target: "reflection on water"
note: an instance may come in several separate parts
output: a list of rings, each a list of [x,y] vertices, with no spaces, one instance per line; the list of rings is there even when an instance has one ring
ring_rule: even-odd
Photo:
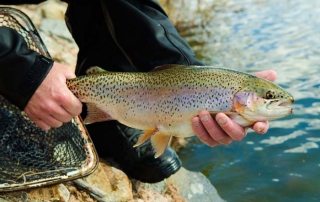
[[[185,36],[196,52],[197,56],[209,65],[218,63],[226,67],[248,72],[252,72],[270,69],[276,70],[278,76],[276,82],[290,92],[295,98],[293,114],[282,119],[271,121],[268,133],[263,136],[250,132],[246,138],[239,142],[234,142],[228,146],[220,146],[213,149],[201,144],[195,137],[189,146],[180,152],[185,167],[191,170],[203,171],[217,189],[222,198],[232,201],[320,201],[320,151],[319,147],[320,141],[320,1],[312,0],[229,0],[222,9],[215,11],[213,19],[200,30],[194,29],[188,30],[189,34]]]

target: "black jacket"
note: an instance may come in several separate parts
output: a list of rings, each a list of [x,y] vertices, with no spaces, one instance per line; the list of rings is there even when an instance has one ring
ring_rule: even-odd
[[[99,66],[105,69],[113,71],[149,71],[157,66],[165,64],[203,65],[195,56],[188,44],[178,33],[157,1],[153,0],[94,0],[86,1],[68,0],[68,7],[66,18],[67,25],[79,48],[76,70],[76,75],[80,75],[85,74],[85,70],[91,66]],[[27,49],[22,37],[7,28],[2,28],[0,31],[0,94],[5,96],[9,100],[23,110],[32,95],[43,79],[47,74],[53,64],[33,51]],[[27,1],[19,0],[11,0],[9,1],[0,1],[1,4],[12,4],[39,3],[44,1],[31,0]],[[34,68],[38,66],[43,67],[37,69],[37,78],[34,78]],[[31,86],[26,89],[20,86]]]
[[[0,27],[0,94],[5,97],[10,101],[21,109],[23,109],[31,97],[34,92],[41,83],[51,68],[53,63],[53,61],[40,55],[36,52],[28,49],[27,44],[23,37],[19,33],[13,29],[5,27]]]

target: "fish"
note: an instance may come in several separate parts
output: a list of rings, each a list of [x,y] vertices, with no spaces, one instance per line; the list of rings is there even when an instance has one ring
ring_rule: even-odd
[[[70,90],[81,102],[86,103],[88,112],[84,120],[85,124],[104,121],[115,120],[129,127],[139,129],[143,132],[134,146],[135,148],[150,139],[156,158],[162,155],[173,136],[178,137],[189,137],[195,135],[192,128],[192,118],[198,115],[201,110],[208,110],[213,117],[221,111],[229,116],[235,122],[244,127],[250,126],[259,121],[268,121],[282,118],[294,112],[290,106],[294,101],[293,96],[278,85],[265,79],[240,71],[213,66],[187,66],[170,64],[160,66],[149,72],[121,72],[107,71],[95,66],[88,69],[85,75],[67,80],[67,85]]]

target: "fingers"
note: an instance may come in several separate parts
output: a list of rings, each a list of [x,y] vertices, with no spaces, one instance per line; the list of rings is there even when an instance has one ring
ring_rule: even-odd
[[[66,80],[69,79],[75,78],[76,76],[72,70],[72,68],[58,63],[55,63],[57,69],[61,70],[60,71],[59,73],[63,75],[62,79],[59,81],[62,83],[57,84],[57,80],[56,80],[52,82],[56,82],[52,85],[61,85],[56,87],[57,90],[52,92],[52,97],[55,101],[57,103],[61,105],[64,109],[66,111],[72,116],[76,116],[80,114],[82,109],[82,104],[78,98],[69,90],[66,84]],[[64,113],[61,111],[57,112],[57,116],[53,116],[55,117],[62,120],[62,119],[58,117],[59,113],[61,117],[65,116],[64,115],[60,113]]]
[[[42,129],[46,131],[47,131],[52,128],[51,127],[51,126],[47,124],[43,121],[40,119],[32,119],[30,116],[29,118],[35,121],[33,122]]]
[[[222,113],[218,113],[215,117],[215,119],[213,119],[208,111],[201,111],[198,117],[194,117],[192,120],[192,124],[194,132],[203,143],[209,146],[213,147],[219,144],[223,144],[228,145],[234,140],[238,141],[243,139],[246,136],[248,128],[244,128],[233,121],[226,115]],[[261,125],[258,124],[254,127],[259,127],[261,130]],[[267,129],[267,126],[263,124],[262,127]]]
[[[224,133],[230,137],[230,139],[234,140],[239,141],[245,137],[247,133],[247,129],[239,125],[230,119],[229,117],[222,113],[218,113],[215,118],[221,128]]]
[[[208,111],[202,111],[199,113],[199,117],[194,117],[192,120],[193,125],[193,129],[194,131],[201,141],[208,145],[212,147],[217,145],[220,144],[229,144],[233,141],[232,136],[231,136],[224,131],[224,128],[228,129],[232,131],[233,123],[228,117],[223,114],[218,114],[216,117],[217,122],[213,119]]]
[[[269,126],[269,122],[267,121],[263,122],[258,122],[253,125],[252,128],[254,131],[260,134],[265,134],[268,130]]]
[[[43,107],[39,105],[34,105],[34,103],[29,101],[28,105],[27,106],[24,111],[33,122],[41,128],[45,130],[49,130],[52,127],[59,127],[65,122],[69,121],[72,117],[67,112],[63,112],[63,114],[67,114],[69,116],[67,117],[61,115],[57,115],[55,112],[58,111],[65,111],[64,109],[60,107],[56,107],[54,113],[51,109],[55,107],[52,107]]]
[[[52,127],[58,128],[59,127],[63,124],[63,122],[58,120],[55,118],[49,115],[43,113],[35,116],[34,116],[32,112],[31,114],[27,116],[37,125],[41,128],[45,130],[49,130]]]
[[[61,102],[61,106],[63,107],[65,111],[69,113],[72,117],[76,116],[80,114],[82,110],[82,104],[80,100],[68,89],[66,91],[66,98],[62,98],[64,99],[59,102]]]
[[[220,124],[226,125],[224,124],[226,123],[221,123],[213,120],[213,119],[207,110],[202,112],[200,112],[199,115],[201,121],[205,128],[213,139],[221,144],[230,144],[232,141],[232,139],[227,135],[225,131],[223,131],[219,125]],[[220,120],[219,118],[219,121],[224,122],[227,120]]]
[[[195,117],[192,119],[192,123],[193,129],[195,133],[202,142],[207,145],[211,147],[217,146],[219,143],[212,138],[205,128],[201,122],[200,118],[199,117]]]
[[[48,130],[47,124],[51,127],[60,127],[64,122],[68,122],[75,116],[80,115],[82,108],[82,103],[66,88],[61,92],[69,92],[61,94],[58,92],[54,92],[46,96],[42,93],[37,92],[32,96],[27,105],[24,111],[37,125],[43,129]]]
[[[76,115],[72,115],[68,113],[65,109],[60,106],[59,106],[54,110],[56,111],[41,110],[41,108],[36,108],[36,110],[30,110],[30,107],[25,109],[25,112],[32,121],[41,128],[45,130],[49,130],[52,127],[59,127],[64,123],[68,122]]]
[[[75,76],[71,69],[65,66],[55,62],[52,68],[46,77],[41,84],[34,93],[27,104],[24,110],[31,120],[35,122],[39,127],[45,130],[49,130],[51,126],[52,127],[60,127],[64,122],[68,122],[75,116],[80,115],[82,108],[82,103],[74,95],[68,88],[66,84],[66,78],[74,78]]]

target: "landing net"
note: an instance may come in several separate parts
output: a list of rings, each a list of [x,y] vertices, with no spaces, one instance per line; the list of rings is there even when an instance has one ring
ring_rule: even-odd
[[[97,155],[90,138],[84,126],[80,117],[75,117],[68,123],[64,123],[60,128],[53,128],[46,132],[37,127],[23,112],[0,95],[0,191],[11,191],[52,184],[74,179],[85,176],[93,172],[97,166],[98,162]],[[51,58],[36,29],[30,19],[22,12],[14,8],[0,7],[0,26],[5,26],[17,30],[25,39],[29,48],[45,56]]]

